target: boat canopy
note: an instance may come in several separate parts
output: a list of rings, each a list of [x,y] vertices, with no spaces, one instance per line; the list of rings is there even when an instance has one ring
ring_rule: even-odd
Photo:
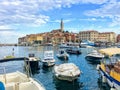
[[[120,54],[120,48],[106,48],[104,49],[100,49],[99,52],[105,55],[112,56],[118,54]]]

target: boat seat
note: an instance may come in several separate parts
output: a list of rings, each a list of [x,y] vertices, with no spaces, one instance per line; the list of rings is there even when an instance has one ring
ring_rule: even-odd
[[[20,76],[12,76],[14,77],[9,77],[11,78],[7,77],[7,83],[12,82],[18,83],[19,82],[27,82],[29,80]]]
[[[5,84],[5,80],[3,76],[0,76],[0,81],[4,84]]]
[[[20,83],[19,86],[19,90],[38,90],[38,88],[33,84],[35,83],[30,82],[26,82],[24,83]]]
[[[12,76],[14,77],[9,77],[11,78],[7,77],[6,81],[7,79],[7,83],[12,82],[19,82],[20,81],[20,77],[18,76]]]
[[[10,84],[6,84],[5,89],[6,90],[15,90],[15,83],[8,83]]]

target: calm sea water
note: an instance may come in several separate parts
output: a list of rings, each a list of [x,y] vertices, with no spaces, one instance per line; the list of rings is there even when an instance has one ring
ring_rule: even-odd
[[[85,56],[93,49],[89,48],[82,48],[81,50],[82,54],[80,55],[70,55],[70,57],[68,61],[59,60],[56,56],[57,50],[58,52],[58,47],[51,47],[53,46],[45,47],[42,46],[38,47],[30,47],[16,46],[18,47],[12,46],[4,46],[0,47],[0,58],[2,58],[7,55],[11,55],[13,54],[17,57],[27,57],[29,53],[33,53],[38,57],[42,59],[43,58],[43,54],[44,50],[54,50],[54,56],[56,60],[56,64],[68,63],[71,62],[77,65],[82,72],[83,72],[79,78],[73,82],[62,81],[55,78],[53,74],[53,67],[47,68],[42,67],[42,65],[40,62],[40,69],[34,72],[32,76],[32,77],[37,79],[39,81],[45,86],[46,90],[110,90],[108,86],[107,85],[103,85],[100,81],[102,80],[99,77],[99,75],[96,69],[97,64],[90,63],[90,62],[85,59]],[[22,61],[12,61],[8,62],[0,63],[0,68],[4,67],[4,65],[7,69],[5,70],[8,72],[16,71],[17,70],[21,70],[19,71],[24,72],[23,66],[24,62]],[[13,47],[14,49],[14,54],[13,51]]]

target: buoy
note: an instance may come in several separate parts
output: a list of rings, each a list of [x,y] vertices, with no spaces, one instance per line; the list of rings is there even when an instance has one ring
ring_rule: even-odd
[[[99,63],[96,68],[98,71],[100,67]]]

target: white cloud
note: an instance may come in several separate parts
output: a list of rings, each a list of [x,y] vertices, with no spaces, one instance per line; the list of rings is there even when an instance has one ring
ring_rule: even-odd
[[[29,24],[34,24],[34,23],[38,25],[44,24],[45,23],[49,20],[49,16],[48,16],[41,14],[41,11],[47,11],[55,8],[70,7],[71,7],[72,4],[85,3],[101,4],[106,2],[108,0],[8,0],[10,1],[6,0],[0,0],[1,4],[0,2],[0,23],[1,25],[10,24],[22,24],[20,23]],[[47,17],[47,21],[46,19]]]
[[[102,4],[107,2],[109,0],[79,0],[82,1],[83,3],[87,3],[98,4]]]
[[[10,27],[6,25],[4,26],[3,24],[1,27],[0,25],[0,30],[6,29],[10,29]]]
[[[81,18],[78,20],[83,21],[105,21],[105,19],[99,18],[100,19],[96,18]]]
[[[101,8],[93,10],[92,10],[85,12],[85,15],[90,16],[99,17],[104,18],[108,18],[112,20],[112,22],[110,24],[111,27],[115,26],[120,25],[119,21],[120,23],[120,2],[119,2],[115,0],[110,0],[108,3],[104,4]]]

